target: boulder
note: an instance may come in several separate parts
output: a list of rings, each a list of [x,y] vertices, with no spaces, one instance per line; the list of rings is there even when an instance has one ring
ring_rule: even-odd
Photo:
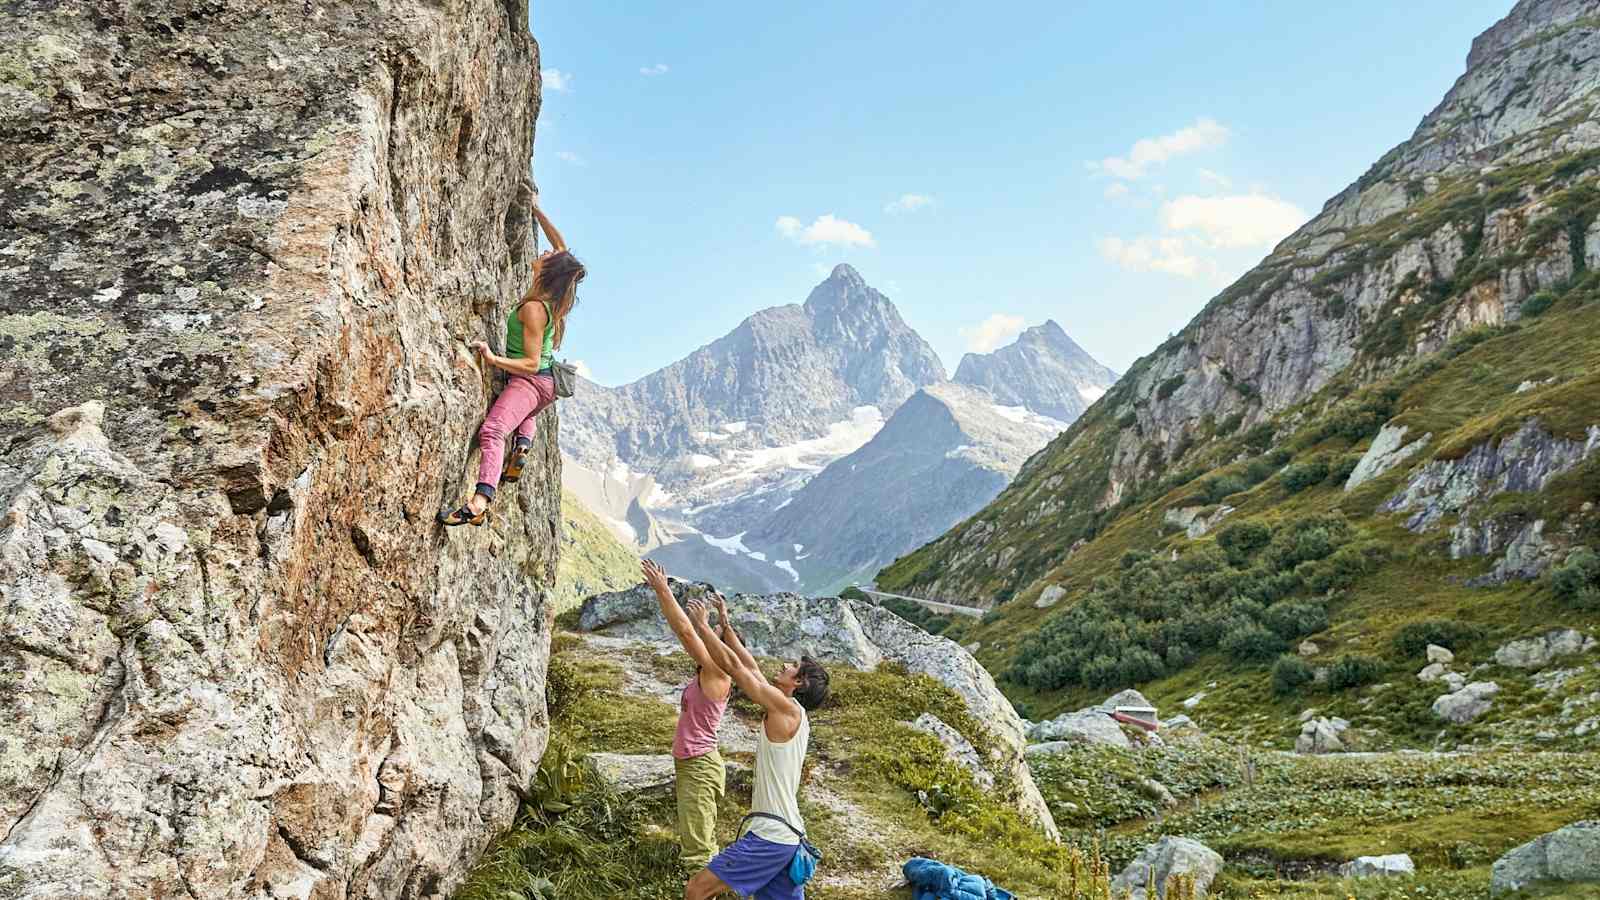
[[[1345,735],[1349,728],[1349,722],[1341,718],[1318,717],[1305,721],[1296,742],[1296,752],[1303,754],[1326,754],[1343,752],[1346,748]]]
[[[1155,706],[1146,697],[1136,690],[1128,689],[1113,695],[1098,705],[1098,709],[1107,712],[1113,712],[1118,706],[1139,707],[1151,707]]]
[[[1352,491],[1404,462],[1428,444],[1432,434],[1427,434],[1407,444],[1404,440],[1409,428],[1390,424],[1383,427],[1348,478],[1344,486],[1346,492]]]
[[[1541,635],[1509,642],[1498,649],[1494,657],[1496,663],[1509,668],[1532,669],[1542,668],[1558,657],[1587,652],[1595,648],[1595,640],[1574,629],[1553,629]]]
[[[1363,856],[1342,865],[1339,872],[1342,877],[1352,878],[1406,876],[1415,875],[1415,866],[1408,854],[1389,854],[1378,856]]]
[[[1465,686],[1466,682],[1465,676],[1459,673],[1447,672],[1440,676],[1439,680],[1443,682],[1451,692],[1459,691]]]
[[[1464,724],[1477,718],[1489,710],[1492,704],[1491,698],[1499,692],[1499,686],[1494,682],[1473,682],[1451,693],[1443,695],[1436,699],[1432,706],[1432,712],[1438,717],[1457,724]]]
[[[1576,823],[1537,838],[1506,853],[1493,864],[1491,871],[1491,893],[1500,894],[1545,884],[1553,887],[1559,884],[1600,883],[1600,819]]]
[[[992,789],[995,784],[994,777],[986,768],[979,752],[963,735],[930,713],[923,713],[910,725],[913,729],[932,735],[945,746],[947,757],[971,773],[978,785],[986,789]]]
[[[1186,838],[1167,836],[1146,847],[1134,861],[1112,880],[1111,885],[1114,894],[1126,891],[1130,900],[1150,900],[1151,896],[1164,898],[1169,879],[1174,876],[1185,876],[1193,880],[1196,898],[1206,896],[1209,887],[1223,867],[1222,856],[1198,841]]]
[[[1039,723],[1030,730],[1029,739],[1039,742],[1063,741],[1079,744],[1100,744],[1126,750],[1132,750],[1132,743],[1118,722],[1102,711],[1092,709],[1066,713],[1054,719]]]
[[[1429,644],[1426,648],[1426,654],[1428,662],[1447,665],[1453,662],[1455,657],[1453,652],[1449,649],[1435,644]]]
[[[471,491],[475,436],[496,383],[466,342],[501,343],[508,311],[530,284],[531,149],[539,103],[539,61],[524,6],[486,0],[338,3],[267,0],[251,3],[33,3],[9,7],[0,37],[0,167],[7,175],[0,244],[0,730],[0,896],[39,898],[449,897],[490,839],[510,826],[547,743],[545,685],[560,518],[557,410],[543,413],[524,478],[503,488],[488,526],[445,530],[432,519]],[[603,315],[573,323],[604,332]]]
[[[998,779],[1015,785],[1014,805],[1052,839],[1060,835],[1027,766],[1024,753],[1029,741],[1023,722],[985,668],[955,641],[929,634],[891,612],[868,603],[836,598],[806,598],[788,593],[768,595],[740,594],[729,599],[729,614],[745,645],[757,656],[791,659],[805,653],[825,662],[869,670],[886,661],[943,683],[958,695],[974,718],[988,727],[994,738],[994,755],[984,767]],[[627,590],[598,595],[586,600],[579,613],[579,629],[600,634],[671,645],[675,640],[668,630],[652,590],[641,584]],[[678,602],[708,591],[709,585],[669,580]]]
[[[1037,608],[1047,608],[1053,606],[1066,596],[1067,592],[1063,587],[1056,585],[1048,585],[1041,593],[1039,597],[1034,603]]]
[[[1181,702],[1183,708],[1191,710],[1197,707],[1203,701],[1206,696],[1206,692],[1200,691]]]
[[[592,753],[587,758],[600,780],[619,794],[633,794],[671,791],[675,782],[675,761],[671,754],[634,754]],[[725,776],[730,783],[750,771],[748,767],[736,761],[726,761]]]
[[[1426,682],[1431,682],[1436,681],[1443,677],[1448,670],[1444,663],[1435,662],[1428,665],[1418,672],[1417,677],[1419,681]]]
[[[1299,644],[1297,649],[1298,655],[1304,658],[1316,657],[1320,652],[1320,647],[1315,643],[1308,640]]]
[[[1162,732],[1199,731],[1199,725],[1187,715],[1180,714],[1172,717],[1162,722],[1161,728]]]

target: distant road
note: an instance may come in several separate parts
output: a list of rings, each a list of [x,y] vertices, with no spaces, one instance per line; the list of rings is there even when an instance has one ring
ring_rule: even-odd
[[[873,590],[869,590],[862,588],[862,592],[877,603],[886,598],[891,598],[914,602],[936,613],[947,615],[951,614],[968,616],[974,618],[981,618],[987,611],[980,608],[959,605]]]

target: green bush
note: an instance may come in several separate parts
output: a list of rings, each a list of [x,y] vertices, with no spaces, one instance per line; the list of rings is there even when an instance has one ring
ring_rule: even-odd
[[[1137,417],[1136,412],[1130,410],[1118,419],[1117,424],[1119,429],[1127,429],[1136,425],[1137,421]]]
[[[1261,423],[1253,427],[1242,436],[1241,441],[1246,447],[1259,453],[1271,445],[1275,437],[1275,429],[1270,423]]]
[[[1257,663],[1269,660],[1286,650],[1286,642],[1275,633],[1256,623],[1239,623],[1222,638],[1220,648],[1236,661],[1244,663]]]
[[[1247,521],[1230,524],[1217,533],[1216,543],[1224,550],[1231,564],[1238,566],[1249,560],[1256,552],[1271,542],[1271,531],[1265,524]]]
[[[1242,424],[1244,417],[1242,413],[1233,413],[1219,423],[1215,430],[1216,437],[1225,437],[1230,435],[1237,431]]]
[[[1374,683],[1382,676],[1383,666],[1379,660],[1367,656],[1351,654],[1339,657],[1330,667],[1328,679],[1329,687],[1334,690],[1344,690]]]
[[[1274,692],[1281,695],[1293,694],[1314,680],[1314,671],[1310,665],[1297,656],[1287,655],[1279,657],[1272,669],[1271,678]]]
[[[1230,496],[1248,489],[1251,485],[1246,482],[1241,476],[1231,474],[1204,479],[1200,484],[1201,492],[1201,498],[1206,505],[1215,504]]]
[[[1329,620],[1326,610],[1322,605],[1311,602],[1296,601],[1276,604],[1266,611],[1263,618],[1265,625],[1286,641],[1293,641],[1320,632],[1328,627]]]
[[[1160,383],[1157,389],[1156,395],[1158,400],[1165,400],[1171,396],[1176,390],[1184,385],[1187,379],[1185,374],[1181,373],[1165,380]]]
[[[1548,576],[1548,582],[1555,596],[1565,605],[1581,611],[1600,611],[1600,554],[1587,547],[1580,547],[1571,552],[1563,564],[1552,569]]]
[[[1321,483],[1327,479],[1330,472],[1330,466],[1325,458],[1318,457],[1307,462],[1289,466],[1281,473],[1280,478],[1285,488],[1291,493],[1297,493]]]
[[[1329,481],[1338,486],[1342,486],[1347,483],[1350,477],[1358,466],[1363,454],[1353,453],[1340,457],[1332,466],[1329,473]]]
[[[1541,291],[1534,294],[1522,302],[1520,309],[1522,318],[1535,318],[1541,315],[1552,307],[1558,298],[1552,291]]]
[[[1481,636],[1481,631],[1476,626],[1445,619],[1434,619],[1405,625],[1392,637],[1391,645],[1401,659],[1411,660],[1423,657],[1427,646],[1433,644],[1458,652],[1469,642]]]

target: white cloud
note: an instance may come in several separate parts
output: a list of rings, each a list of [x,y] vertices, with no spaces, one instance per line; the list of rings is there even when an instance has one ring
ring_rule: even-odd
[[[544,89],[555,92],[562,93],[570,91],[574,77],[569,73],[558,69],[550,68],[542,69],[540,73]]]
[[[802,245],[847,245],[874,247],[876,243],[869,231],[857,224],[837,218],[830,213],[817,218],[808,227],[794,216],[781,216],[776,221],[775,226],[779,233]]]
[[[1122,157],[1108,157],[1096,163],[1089,163],[1090,167],[1118,178],[1136,180],[1144,176],[1150,166],[1161,163],[1177,156],[1222,146],[1230,135],[1227,128],[1211,118],[1200,118],[1195,123],[1170,134],[1138,140],[1130,149],[1127,155]]]
[[[1215,196],[1217,197],[1180,196],[1163,205],[1160,215],[1162,227],[1169,232],[1195,232],[1210,246],[1220,248],[1239,248],[1271,245],[1287,236],[1307,220],[1307,214],[1296,206],[1280,198],[1262,194]]]
[[[1232,183],[1231,179],[1222,174],[1207,168],[1199,168],[1198,173],[1202,178],[1215,184],[1225,189],[1231,187]]]
[[[656,64],[638,69],[640,74],[647,77],[654,77],[666,74],[670,71],[670,67],[663,63],[656,63]]]
[[[1027,324],[1022,316],[1000,313],[991,315],[978,325],[960,328],[958,332],[967,342],[968,349],[974,352],[985,353],[992,351],[1020,333]]]
[[[1194,254],[1181,237],[1142,237],[1131,240],[1108,236],[1097,241],[1097,248],[1102,257],[1128,270],[1142,272],[1159,271],[1190,279],[1214,276],[1216,270],[1213,263]]]
[[[1127,195],[1129,193],[1129,189],[1127,185],[1121,182],[1113,182],[1104,189],[1104,195],[1106,199],[1117,199]]]
[[[584,360],[579,359],[572,361],[572,365],[576,368],[577,374],[581,377],[593,381],[594,377],[591,369]]]
[[[930,207],[934,204],[934,197],[913,193],[906,193],[885,206],[884,211],[891,214],[898,214],[914,212],[918,210]]]
[[[557,158],[567,163],[580,167],[586,165],[586,160],[577,153],[569,151],[556,151],[555,154]]]

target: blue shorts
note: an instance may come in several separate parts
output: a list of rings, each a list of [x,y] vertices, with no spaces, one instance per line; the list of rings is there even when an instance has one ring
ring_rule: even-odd
[[[761,838],[752,833],[747,833],[712,859],[707,868],[740,896],[760,900],[804,900],[804,887],[793,883],[788,874],[788,869],[798,849],[798,845],[774,843]]]

